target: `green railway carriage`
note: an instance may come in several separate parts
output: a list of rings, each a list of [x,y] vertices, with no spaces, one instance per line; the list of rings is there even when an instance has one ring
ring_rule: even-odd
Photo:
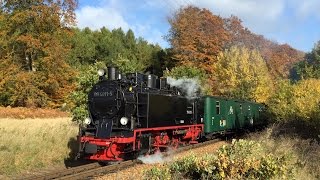
[[[208,134],[211,133],[218,133],[222,132],[233,131],[236,129],[248,129],[254,127],[263,125],[265,123],[265,119],[262,115],[265,110],[264,105],[256,103],[245,101],[230,99],[220,97],[208,96],[204,97],[204,133]]]

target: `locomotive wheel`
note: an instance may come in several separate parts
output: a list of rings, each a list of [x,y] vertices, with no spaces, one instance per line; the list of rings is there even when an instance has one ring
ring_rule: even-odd
[[[171,146],[173,149],[177,149],[179,146],[179,140],[177,139],[173,139],[171,143]]]

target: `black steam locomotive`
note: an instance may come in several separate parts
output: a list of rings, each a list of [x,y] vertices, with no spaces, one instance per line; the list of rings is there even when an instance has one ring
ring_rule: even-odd
[[[146,75],[138,73],[129,73],[125,75],[119,73],[116,67],[108,67],[108,78],[103,70],[99,70],[100,81],[93,86],[88,97],[88,101],[89,117],[84,120],[85,126],[80,128],[79,136],[80,146],[79,151],[81,156],[87,159],[102,161],[119,161],[134,157],[140,154],[150,153],[163,150],[169,147],[177,148],[180,145],[185,145],[194,143],[198,143],[199,139],[209,134],[233,130],[239,128],[244,128],[248,126],[258,125],[263,123],[261,114],[263,111],[263,106],[259,104],[207,96],[188,98],[184,96],[184,90],[169,85],[166,78],[159,78],[153,74]]]

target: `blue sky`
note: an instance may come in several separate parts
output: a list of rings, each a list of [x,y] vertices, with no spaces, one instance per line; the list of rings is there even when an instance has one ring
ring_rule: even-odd
[[[295,48],[306,52],[311,50],[316,42],[320,39],[320,13],[318,10],[320,7],[320,0],[79,0],[79,6],[76,11],[77,19],[77,24],[79,28],[89,27],[95,30],[104,26],[110,29],[121,27],[125,30],[132,29],[136,36],[140,36],[152,43],[157,43],[163,47],[169,47],[169,44],[162,38],[168,33],[169,25],[167,21],[167,17],[171,16],[179,7],[191,4],[199,7],[208,9],[215,14],[224,17],[228,17],[231,15],[235,15],[242,19],[245,26],[255,33],[260,34],[271,40],[281,43],[287,43]]]

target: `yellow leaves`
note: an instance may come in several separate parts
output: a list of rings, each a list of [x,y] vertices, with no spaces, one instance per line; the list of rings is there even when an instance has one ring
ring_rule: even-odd
[[[280,82],[277,88],[277,91],[272,97],[268,103],[269,108],[272,113],[276,116],[277,120],[285,121],[289,121],[293,120],[298,121],[304,121],[308,124],[316,128],[320,128],[319,124],[320,120],[320,107],[319,109],[320,101],[320,79],[310,79],[306,80],[301,80],[295,84],[291,84],[288,82]]]
[[[219,174],[222,178],[225,178],[226,177],[224,171],[220,171]]]
[[[313,113],[318,112],[320,112],[318,109],[319,109],[320,99],[320,80],[316,79],[310,79],[306,80],[303,80],[299,82],[294,87],[293,85],[292,93],[293,91],[292,104],[295,106],[293,107],[298,116],[308,119],[313,116],[314,116]]]
[[[271,79],[269,74],[265,63],[260,54],[256,51],[251,51],[245,48],[241,47],[231,47],[230,49],[220,53],[217,58],[217,62],[211,66],[214,71],[214,74],[217,79],[218,90],[220,95],[230,96],[238,98],[255,100],[258,102],[266,102],[266,101],[270,95],[272,87]]]

